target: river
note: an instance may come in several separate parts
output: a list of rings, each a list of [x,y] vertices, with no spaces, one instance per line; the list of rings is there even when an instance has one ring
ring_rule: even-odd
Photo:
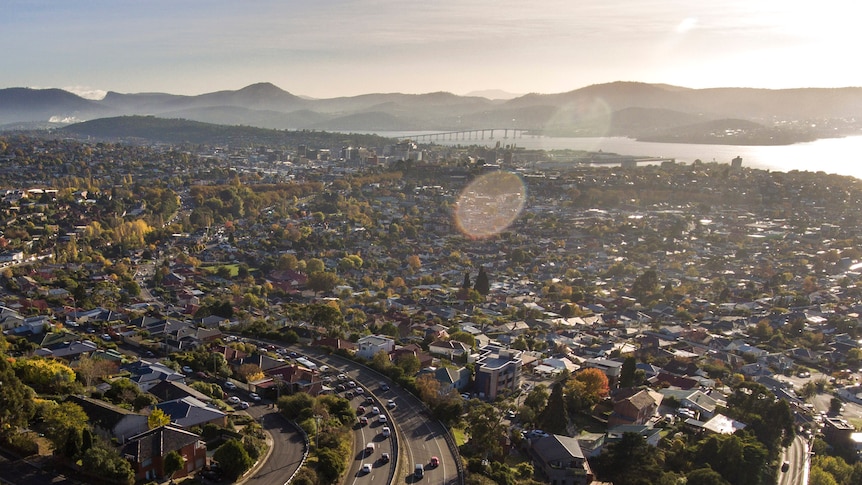
[[[498,142],[503,146],[511,144],[529,149],[564,149],[598,151],[627,155],[672,158],[679,162],[690,163],[697,159],[707,162],[729,163],[736,156],[743,158],[743,166],[785,172],[793,170],[806,171],[821,171],[832,174],[847,175],[862,179],[862,135],[822,139],[810,142],[778,146],[699,145],[694,144],[643,142],[621,137],[587,138],[537,137],[526,135],[521,137],[504,139],[498,136],[495,140],[467,140],[437,141],[436,143],[446,145],[463,145],[478,144],[491,146]],[[385,136],[409,137],[411,133],[379,133]]]

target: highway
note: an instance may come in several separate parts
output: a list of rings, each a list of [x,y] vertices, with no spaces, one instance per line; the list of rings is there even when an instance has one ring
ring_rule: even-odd
[[[305,447],[303,434],[280,414],[276,408],[267,408],[266,404],[257,404],[248,408],[246,412],[256,419],[273,438],[271,445],[272,449],[264,464],[249,477],[245,479],[242,483],[253,485],[284,485],[287,481],[301,466]]]
[[[440,422],[429,417],[427,409],[421,401],[395,384],[387,391],[381,391],[378,384],[382,381],[388,381],[375,371],[338,356],[324,354],[311,349],[304,349],[310,356],[332,367],[340,369],[371,392],[390,418],[390,426],[396,434],[399,448],[390,463],[393,467],[394,479],[393,483],[422,483],[454,485],[460,483],[456,459],[446,442],[447,431]],[[389,483],[389,475],[374,467],[370,476],[356,475],[359,469],[367,460],[354,460],[345,483],[349,485],[371,483],[384,485]],[[423,464],[426,470],[423,478],[415,478],[413,474],[415,464]],[[357,437],[357,448],[364,448],[365,442],[358,441],[372,435],[366,433]],[[439,457],[440,465],[435,468],[427,467],[434,456]],[[385,405],[390,398],[396,402],[395,408],[386,410]],[[355,397],[352,401],[354,408],[360,403]],[[378,449],[374,453],[376,457],[382,452]],[[387,445],[392,441],[387,439]]]

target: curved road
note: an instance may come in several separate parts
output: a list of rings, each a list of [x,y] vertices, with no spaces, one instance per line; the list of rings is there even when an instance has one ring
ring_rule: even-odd
[[[387,411],[391,417],[390,425],[398,437],[401,453],[398,457],[394,483],[411,483],[456,484],[460,483],[454,456],[446,442],[446,436],[448,432],[440,422],[431,418],[425,406],[420,400],[398,386],[392,386],[389,391],[381,392],[378,385],[384,379],[375,371],[338,356],[319,353],[315,350],[307,348],[303,350],[311,355],[316,359],[340,370],[373,392],[377,401],[384,405],[390,398],[396,402],[396,408]],[[372,480],[365,481],[362,476],[354,475],[362,462],[355,460],[345,483],[353,485],[361,482],[384,484],[388,483],[388,474],[376,473],[376,468],[370,473]],[[418,462],[426,467],[425,476],[419,480],[413,476],[414,467]],[[435,468],[428,468],[432,455],[440,458],[440,465]],[[374,455],[379,456],[380,451],[376,450]],[[358,401],[354,398],[353,402],[358,406]],[[364,446],[363,442],[356,446]]]
[[[287,481],[299,468],[302,462],[305,445],[303,434],[283,417],[278,412],[275,408],[267,408],[267,404],[258,404],[245,410],[252,416],[270,433],[273,439],[271,444],[272,450],[264,464],[249,477],[242,482],[253,485],[284,485]]]
[[[797,435],[791,445],[786,449],[782,455],[783,460],[789,462],[789,467],[786,472],[782,472],[779,464],[778,479],[778,485],[807,485],[808,481],[809,461],[809,450],[808,445],[804,438]]]

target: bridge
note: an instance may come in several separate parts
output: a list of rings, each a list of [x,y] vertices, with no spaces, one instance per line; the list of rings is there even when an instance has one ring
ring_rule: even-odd
[[[486,139],[493,140],[496,132],[497,136],[501,134],[503,139],[511,138],[522,138],[525,132],[531,132],[527,129],[517,128],[485,128],[483,129],[475,129],[430,133],[416,134],[409,136],[400,137],[401,140],[410,140],[420,142],[471,140],[482,140]]]

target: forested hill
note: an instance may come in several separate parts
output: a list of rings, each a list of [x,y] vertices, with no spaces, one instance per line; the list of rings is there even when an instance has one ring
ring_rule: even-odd
[[[168,119],[149,116],[122,116],[124,117],[103,118],[71,125],[58,130],[70,135],[90,137],[107,140],[135,140],[173,144],[207,144],[211,145],[232,144],[278,146],[294,146],[302,144],[313,146],[380,146],[393,143],[395,140],[375,135],[304,130],[289,131],[268,129],[245,126],[235,126],[219,125],[181,119]]]

